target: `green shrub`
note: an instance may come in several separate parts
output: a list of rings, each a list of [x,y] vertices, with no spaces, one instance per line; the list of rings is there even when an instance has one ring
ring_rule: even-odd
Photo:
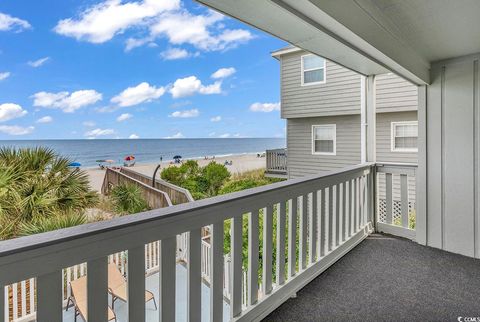
[[[148,210],[148,205],[145,199],[143,198],[142,193],[139,187],[135,185],[129,184],[121,184],[113,188],[110,194],[111,199],[115,209],[118,213],[123,215],[128,214],[132,214]]]
[[[44,218],[41,217],[37,219],[30,222],[22,223],[19,229],[19,235],[24,236],[36,234],[56,230],[71,227],[83,224],[87,222],[87,219],[85,215],[76,213],[78,214],[73,214],[57,215],[52,217]]]

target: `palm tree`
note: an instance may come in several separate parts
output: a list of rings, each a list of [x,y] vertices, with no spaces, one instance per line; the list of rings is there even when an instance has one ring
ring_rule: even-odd
[[[94,206],[98,200],[98,195],[90,188],[87,174],[82,170],[69,168],[70,159],[57,155],[53,150],[44,147],[18,149],[12,148],[0,148],[0,239],[12,238],[29,231],[45,231],[52,227],[63,227],[70,224],[85,222],[84,212],[86,208]],[[62,220],[62,217],[68,217],[68,220]],[[29,227],[25,231],[22,227]],[[39,228],[34,230],[33,226]]]

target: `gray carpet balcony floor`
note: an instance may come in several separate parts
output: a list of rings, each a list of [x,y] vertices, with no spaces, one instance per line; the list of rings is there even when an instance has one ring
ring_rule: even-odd
[[[297,297],[290,299],[267,317],[264,321],[457,321],[459,317],[480,317],[480,260],[467,257],[420,245],[404,239],[374,233],[361,243],[322,274],[297,293]]]

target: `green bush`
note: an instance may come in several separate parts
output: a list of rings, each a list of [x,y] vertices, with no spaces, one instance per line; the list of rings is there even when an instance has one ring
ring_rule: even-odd
[[[116,212],[122,215],[128,214],[132,214],[148,210],[148,205],[145,199],[143,198],[142,193],[139,187],[135,185],[129,184],[120,184],[122,185],[115,186],[110,193],[110,197],[114,206]]]
[[[20,224],[19,235],[21,236],[25,236],[56,230],[75,226],[83,224],[87,222],[86,216],[82,214],[68,214],[64,215],[59,215],[51,217],[45,218],[40,218],[30,222]]]
[[[76,168],[72,169],[68,165],[72,162],[67,158],[61,157],[52,150],[44,147],[15,149],[11,148],[0,148],[0,239],[19,237],[20,229],[24,224],[44,223],[46,219],[67,216],[73,213],[83,214],[85,209],[95,206],[98,201],[98,194],[91,189],[87,174],[82,170]]]

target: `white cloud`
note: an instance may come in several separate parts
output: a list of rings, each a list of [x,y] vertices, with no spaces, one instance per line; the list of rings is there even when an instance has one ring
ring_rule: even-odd
[[[4,122],[10,120],[21,117],[27,114],[27,110],[26,112],[20,105],[11,103],[3,103],[5,104],[0,104],[0,122]]]
[[[180,111],[176,111],[170,114],[170,117],[181,118],[190,118],[197,117],[199,116],[199,112],[198,109],[192,109],[190,110]]]
[[[94,138],[94,137],[110,135],[114,134],[116,132],[112,129],[106,129],[96,128],[96,129],[89,131],[85,132],[85,136],[90,138]]]
[[[185,138],[185,137],[181,132],[177,132],[177,133],[171,136],[168,136],[164,138],[166,139],[172,139]]]
[[[224,16],[216,12],[210,11],[204,14],[193,14],[183,7],[180,0],[141,0],[135,1],[105,0],[100,3],[92,6],[81,12],[78,16],[60,20],[54,29],[57,33],[80,40],[96,43],[103,43],[110,40],[115,36],[129,30],[133,30],[134,34],[127,39],[125,50],[128,51],[140,46],[152,44],[158,38],[166,38],[171,45],[177,46],[187,44],[203,51],[215,51],[233,48],[252,39],[253,35],[248,30],[242,29],[227,29],[222,22]]]
[[[15,32],[20,32],[26,29],[30,29],[32,27],[31,26],[28,21],[20,19],[20,18],[13,17],[7,14],[1,13],[0,11],[0,31],[7,31],[12,30]]]
[[[154,24],[150,26],[150,34],[152,38],[159,37],[166,37],[171,44],[176,45],[188,44],[193,46],[198,49],[205,51],[215,51],[233,48],[252,39],[253,35],[249,31],[241,29],[232,30],[228,29],[222,29],[219,22],[223,20],[224,16],[216,12],[210,11],[205,15],[195,15],[185,10],[179,10],[172,12],[168,12],[162,15]]]
[[[189,57],[193,55],[186,50],[181,48],[170,48],[160,53],[160,56],[165,60],[173,60],[184,59]]]
[[[132,134],[127,138],[132,139],[139,139],[140,138],[137,134],[133,133],[135,134]]]
[[[133,117],[133,115],[128,113],[124,113],[119,116],[118,116],[116,120],[118,121],[116,122],[121,122],[129,119]]]
[[[236,69],[232,67],[228,68],[221,68],[212,74],[211,77],[215,79],[222,79],[228,77],[232,75],[236,72]]]
[[[34,101],[33,105],[38,107],[55,108],[61,109],[64,113],[72,113],[76,110],[86,106],[94,104],[102,99],[102,94],[97,92],[94,90],[82,90],[71,93],[65,91],[57,93],[39,92],[33,95]]]
[[[45,116],[40,118],[35,122],[38,123],[51,123],[53,120],[54,119],[50,116]]]
[[[41,66],[49,60],[50,60],[50,57],[44,57],[34,61],[29,61],[28,64],[29,65],[32,67],[37,68]]]
[[[93,43],[103,43],[113,38],[116,34],[120,34],[129,28],[148,25],[149,20],[166,11],[177,9],[180,7],[180,0],[149,0],[125,2],[118,0],[107,0],[86,9],[76,18],[68,18],[59,21],[54,29],[54,31],[62,35],[76,38],[78,40],[84,40]]]
[[[130,87],[126,89],[116,96],[111,99],[111,102],[117,104],[121,107],[126,107],[135,105],[146,102],[149,102],[162,96],[165,92],[165,87],[157,87],[149,85],[147,82],[143,82],[138,85],[134,87]]]
[[[86,121],[82,123],[84,125],[82,126],[89,127],[93,127],[97,124],[95,122],[91,121]]]
[[[221,85],[221,81],[218,81],[212,84],[208,85],[203,85],[201,81],[197,77],[193,76],[189,76],[189,77],[178,79],[174,82],[173,86],[170,88],[170,92],[174,98],[178,98],[183,97],[190,96],[198,93],[206,95],[213,94],[218,94],[222,92]]]
[[[270,112],[280,110],[280,103],[255,103],[250,106],[250,110],[254,112]]]
[[[209,120],[212,122],[220,122],[222,118],[221,116],[216,116],[214,117],[213,117]]]
[[[10,72],[3,72],[1,73],[0,74],[0,81],[4,80],[10,76],[11,75]]]
[[[32,133],[34,130],[34,126],[24,127],[14,125],[10,126],[6,125],[2,125],[1,127],[0,125],[0,132],[10,135],[24,135]]]
[[[219,138],[228,138],[232,135],[229,133],[226,133],[219,135]]]

